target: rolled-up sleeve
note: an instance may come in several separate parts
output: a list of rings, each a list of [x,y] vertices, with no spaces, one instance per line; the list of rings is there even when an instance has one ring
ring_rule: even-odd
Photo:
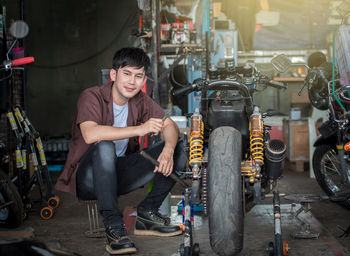
[[[141,122],[145,122],[151,118],[163,118],[165,114],[162,108],[152,99],[150,97],[146,95],[144,98],[142,107],[143,111],[141,118]]]
[[[102,113],[101,115],[102,107],[100,101],[102,100],[96,96],[93,92],[86,90],[80,95],[80,96],[78,100],[77,107],[76,125],[79,126],[80,123],[87,121],[92,121],[97,123],[98,124],[102,124]]]

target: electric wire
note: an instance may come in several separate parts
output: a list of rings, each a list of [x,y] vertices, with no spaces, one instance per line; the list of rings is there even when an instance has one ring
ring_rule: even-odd
[[[111,41],[105,46],[100,50],[93,54],[85,58],[79,60],[64,64],[54,65],[44,65],[34,64],[34,63],[30,66],[43,69],[55,69],[68,67],[80,64],[90,60],[100,55],[108,49],[113,45],[114,45],[116,41],[120,38],[121,32],[122,34],[123,29],[122,28]],[[130,23],[131,20],[134,20],[135,16],[134,18],[135,15],[131,15],[125,20],[124,24],[122,24],[121,28],[127,27],[127,24]]]

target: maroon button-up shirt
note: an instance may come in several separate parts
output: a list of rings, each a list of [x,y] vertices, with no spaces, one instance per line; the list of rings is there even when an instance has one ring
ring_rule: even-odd
[[[68,192],[75,195],[76,193],[76,173],[78,168],[79,162],[91,145],[85,143],[80,130],[79,124],[86,121],[93,121],[100,125],[108,125],[112,126],[114,122],[112,92],[112,83],[92,87],[83,91],[79,98],[77,105],[77,113],[72,128],[72,138],[70,148],[64,168],[57,181],[55,188],[61,191]],[[157,104],[148,96],[141,91],[128,101],[128,113],[127,126],[135,126],[145,122],[151,118],[161,118],[164,116],[164,112],[161,107]],[[138,150],[138,137],[129,138],[128,148],[126,154],[129,154]]]

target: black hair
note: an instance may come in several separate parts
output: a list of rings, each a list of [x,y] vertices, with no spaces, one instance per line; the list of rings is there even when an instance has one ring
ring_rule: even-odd
[[[116,52],[113,58],[112,67],[113,69],[117,70],[126,66],[130,66],[140,68],[144,67],[145,73],[149,73],[150,69],[150,65],[151,65],[149,57],[147,55],[142,49],[133,47],[127,47],[121,49]]]

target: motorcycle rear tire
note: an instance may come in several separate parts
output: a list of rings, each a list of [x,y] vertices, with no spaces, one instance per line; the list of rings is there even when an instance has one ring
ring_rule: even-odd
[[[241,175],[242,136],[239,131],[231,127],[224,127],[216,128],[211,134],[209,140],[208,171],[208,191],[209,227],[210,243],[213,250],[218,255],[223,256],[236,255],[242,250],[243,246],[244,219],[243,210]]]
[[[0,205],[4,204],[2,203],[13,202],[11,204],[1,209],[0,210],[0,226],[8,228],[15,228],[21,225],[23,221],[24,209],[22,201],[16,186],[12,182],[9,178],[7,174],[0,169]]]
[[[322,166],[323,162],[322,161],[325,155],[331,152],[332,150],[336,157],[338,156],[336,151],[329,145],[325,144],[323,144],[316,147],[313,156],[313,168],[316,179],[319,185],[325,193],[329,196],[335,196],[335,192],[332,191],[330,187],[331,186],[330,181],[333,182],[338,183],[335,185],[339,185],[339,180],[338,182],[331,178],[329,182],[327,182],[328,179],[323,172],[324,166]],[[336,203],[338,203],[342,206],[348,209],[350,209],[350,198],[349,198],[345,201],[340,201]],[[335,177],[340,180],[341,176]]]

